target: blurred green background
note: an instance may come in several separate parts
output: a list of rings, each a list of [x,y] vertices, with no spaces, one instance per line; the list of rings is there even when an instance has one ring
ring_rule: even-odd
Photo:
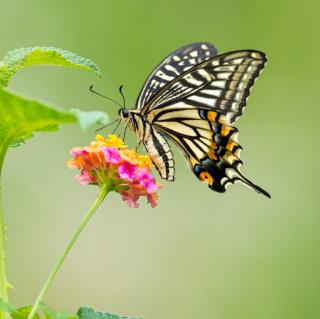
[[[79,240],[45,299],[47,303],[58,309],[73,312],[83,303],[103,310],[153,319],[173,318],[266,319],[320,318],[319,193],[318,142],[316,138],[319,112],[318,100],[320,61],[319,21],[320,3],[316,1],[167,1],[64,1],[34,0],[30,1],[2,0],[0,11],[1,57],[9,50],[23,46],[46,45],[67,49],[94,60],[104,73],[101,81],[89,72],[50,67],[35,67],[20,72],[11,82],[11,87],[27,95],[41,98],[65,107],[77,107],[87,110],[105,110],[113,119],[118,114],[116,106],[88,92],[88,86],[93,83],[97,90],[119,100],[118,87],[123,83],[128,105],[133,105],[146,76],[165,55],[181,46],[194,41],[211,41],[222,52],[239,49],[258,49],[267,53],[269,62],[254,88],[244,115],[237,124],[240,130],[240,141],[243,147],[244,173],[274,196],[269,200],[241,185],[232,186],[225,194],[214,193],[195,179],[176,148],[177,174],[175,183],[163,182],[158,208],[153,210],[143,203],[138,211],[128,208],[116,194],[111,194],[97,213]],[[6,217],[9,278],[14,287],[9,296],[14,304],[31,304],[54,263],[83,215],[95,198],[98,189],[91,187],[80,187],[74,180],[75,171],[68,170],[66,163],[70,148],[87,144],[94,136],[94,130],[84,134],[78,127],[64,127],[56,134],[39,134],[24,146],[10,150],[5,163],[3,184]]]

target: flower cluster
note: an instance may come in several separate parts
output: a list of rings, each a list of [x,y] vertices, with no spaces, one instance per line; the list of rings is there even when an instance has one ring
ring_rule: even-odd
[[[145,155],[139,155],[136,151],[128,149],[124,144],[122,140],[115,135],[111,135],[106,139],[100,135],[97,135],[95,140],[89,146],[77,148],[72,148],[71,153],[73,159],[68,161],[69,168],[76,168],[81,170],[80,174],[75,177],[81,185],[86,185],[90,184],[102,186],[106,185],[121,195],[123,200],[127,202],[130,207],[138,208],[137,202],[140,196],[146,196],[148,201],[152,207],[156,206],[158,197],[156,192],[160,185],[155,180],[151,172],[152,163],[150,157]]]

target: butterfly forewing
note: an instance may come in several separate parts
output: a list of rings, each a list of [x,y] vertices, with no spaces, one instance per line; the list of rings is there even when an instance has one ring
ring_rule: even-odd
[[[142,109],[155,94],[161,90],[161,88],[181,74],[185,72],[189,69],[202,62],[216,55],[217,51],[215,47],[208,43],[192,43],[181,48],[173,52],[160,63],[154,70],[147,79],[139,95],[136,105],[137,109]]]
[[[168,107],[191,108],[205,108],[216,111],[229,117],[231,123],[235,121],[242,113],[248,97],[250,93],[250,89],[263,68],[266,61],[265,55],[258,51],[252,51],[246,50],[228,53],[211,58],[190,69],[165,85],[152,99],[144,109],[145,114],[151,114],[153,110]]]

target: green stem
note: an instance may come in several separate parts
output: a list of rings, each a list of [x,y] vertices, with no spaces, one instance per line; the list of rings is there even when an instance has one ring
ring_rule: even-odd
[[[71,238],[63,253],[57,262],[55,266],[48,277],[39,294],[36,300],[28,317],[28,319],[32,319],[36,312],[46,292],[50,286],[56,276],[62,265],[65,259],[69,253],[80,234],[85,227],[92,216],[96,210],[100,205],[103,201],[106,196],[111,189],[111,185],[105,184],[100,189],[100,191],[95,201],[81,222]]]
[[[2,198],[2,190],[1,179],[2,175],[1,173],[4,160],[6,152],[8,148],[8,144],[3,141],[0,150],[0,297],[3,301],[8,302],[8,285],[6,267],[6,263],[5,242],[6,238],[5,233],[5,229],[3,209]],[[10,316],[4,312],[0,312],[0,319],[8,318]]]
[[[6,302],[8,301],[8,295],[7,288],[8,288],[6,272],[6,263],[5,242],[5,228],[3,215],[2,198],[2,187],[0,183],[0,299],[1,299]]]

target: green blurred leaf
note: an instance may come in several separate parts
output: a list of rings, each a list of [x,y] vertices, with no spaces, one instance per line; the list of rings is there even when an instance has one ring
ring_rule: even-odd
[[[77,314],[80,319],[134,319],[134,317],[121,316],[121,315],[105,312],[98,311],[94,309],[89,307],[83,306],[78,310]]]
[[[47,305],[43,303],[40,304],[40,309],[44,312],[45,316],[46,319],[76,319],[78,318],[77,315],[70,314],[62,312],[57,312],[53,309]]]
[[[84,58],[74,53],[54,47],[32,47],[28,48],[21,48],[8,52],[4,58],[0,63],[0,86],[6,86],[11,77],[19,70],[26,67],[40,64],[45,65],[65,66],[79,69],[92,70],[100,76],[101,74],[97,65],[89,59]]]
[[[59,124],[77,123],[83,128],[87,128],[91,125],[97,124],[102,125],[106,123],[108,119],[107,114],[100,112],[93,112],[69,111],[56,108],[47,104],[47,103],[34,100],[19,96],[8,91],[0,89],[0,140],[3,144],[14,146],[19,145],[32,137],[32,132],[45,132],[54,131],[58,129]]]
[[[76,117],[80,126],[83,130],[86,130],[96,124],[103,125],[105,125],[109,120],[109,118],[106,113],[98,111],[83,112],[83,111],[76,109],[71,109],[71,113]]]
[[[33,306],[25,306],[18,308],[15,307],[6,302],[1,299],[0,300],[0,310],[9,313],[13,319],[27,319],[31,311],[32,307]],[[78,315],[70,314],[62,312],[57,312],[53,309],[47,305],[43,303],[41,303],[39,307],[42,311],[43,312],[46,319],[78,319]],[[37,312],[33,318],[36,319],[40,319],[40,316]]]
[[[19,308],[15,310],[15,311],[11,313],[11,317],[14,319],[27,319],[30,312],[31,312],[32,306],[25,306],[20,308]],[[38,313],[36,313],[33,317],[33,319],[40,319],[40,317]]]
[[[1,299],[0,300],[0,310],[5,312],[10,313],[14,312],[16,310],[15,307],[6,302]]]

